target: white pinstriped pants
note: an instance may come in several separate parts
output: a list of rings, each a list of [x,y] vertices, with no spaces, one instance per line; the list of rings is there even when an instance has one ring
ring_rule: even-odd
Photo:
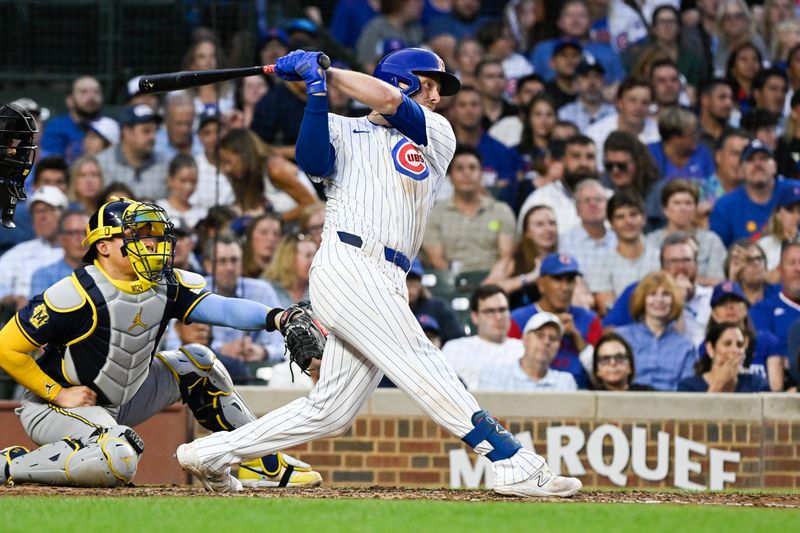
[[[481,409],[472,395],[467,391],[441,353],[429,342],[409,307],[404,271],[382,258],[368,256],[359,249],[339,241],[334,234],[325,239],[311,269],[310,292],[315,314],[330,331],[323,358],[319,381],[307,398],[300,398],[233,431],[216,433],[195,442],[199,458],[213,469],[219,470],[247,459],[262,456],[311,440],[341,435],[351,426],[361,407],[376,387],[384,373],[438,424],[460,438],[473,429],[471,416]],[[509,484],[529,478],[544,461],[528,450],[521,450],[512,459],[495,462],[496,484]],[[483,455],[492,449],[485,441],[475,449]]]

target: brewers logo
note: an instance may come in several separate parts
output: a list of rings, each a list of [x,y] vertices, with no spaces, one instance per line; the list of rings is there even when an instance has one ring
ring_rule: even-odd
[[[49,316],[47,312],[46,305],[43,303],[34,308],[33,312],[29,320],[30,324],[34,326],[34,328],[38,329],[49,321]]]
[[[420,181],[429,176],[429,170],[422,155],[413,144],[406,139],[402,139],[396,144],[392,150],[392,158],[397,171],[415,180]]]

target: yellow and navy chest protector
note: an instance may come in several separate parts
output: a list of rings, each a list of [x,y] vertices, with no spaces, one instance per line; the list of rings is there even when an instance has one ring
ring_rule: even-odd
[[[35,344],[44,345],[44,355],[37,361],[43,371],[63,386],[85,385],[97,392],[99,405],[118,406],[131,399],[147,377],[151,359],[170,319],[175,318],[185,321],[193,308],[207,293],[202,275],[175,269],[176,284],[146,286],[138,283],[111,281],[95,264],[75,269],[72,276],[63,279],[35,298],[17,315],[21,329]]]

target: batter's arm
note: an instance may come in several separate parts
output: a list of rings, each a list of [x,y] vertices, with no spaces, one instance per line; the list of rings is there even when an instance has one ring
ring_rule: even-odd
[[[360,72],[335,68],[331,68],[326,72],[328,84],[340,90],[352,98],[362,103],[384,115],[393,115],[403,101],[402,94],[399,89],[381,80]]]

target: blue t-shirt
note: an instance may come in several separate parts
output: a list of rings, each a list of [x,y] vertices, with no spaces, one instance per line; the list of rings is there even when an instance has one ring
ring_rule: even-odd
[[[497,186],[495,197],[500,200],[505,202],[513,209],[517,206],[518,184],[517,175],[523,165],[522,158],[516,150],[507,147],[488,134],[484,132],[476,148],[481,157],[484,176],[494,175],[489,181],[494,181]]]
[[[746,368],[746,373],[761,376],[768,381],[767,359],[772,356],[786,356],[781,351],[777,337],[770,332],[765,330],[757,330],[754,342],[752,358],[749,364]],[[700,358],[706,357],[706,352],[705,341],[698,348]]]
[[[735,393],[745,393],[768,392],[769,386],[766,380],[760,375],[739,373]],[[680,392],[707,392],[709,385],[702,376],[697,375],[685,379],[679,382],[677,390]]]
[[[769,218],[775,207],[778,195],[785,188],[800,186],[800,180],[778,179],[775,184],[773,195],[766,204],[758,204],[752,201],[748,196],[743,185],[717,199],[709,218],[710,229],[719,235],[724,244],[728,246],[737,239],[746,237],[755,240],[761,237]]]
[[[589,382],[588,377],[579,359],[579,352],[571,336],[565,335],[562,340],[559,350],[550,366],[556,370],[568,372],[572,374],[579,388],[584,389],[588,388]],[[585,341],[594,344],[602,333],[599,319],[593,311],[575,306],[570,306],[568,311],[572,316],[576,327]],[[513,310],[511,316],[512,320],[522,331],[530,318],[540,311],[535,303]]]
[[[30,299],[44,292],[49,287],[62,279],[71,275],[74,270],[63,258],[56,262],[38,269],[34,272],[31,281],[31,286]]]
[[[713,156],[709,150],[703,144],[698,144],[697,148],[690,157],[686,165],[680,168],[674,165],[667,157],[664,151],[662,142],[648,144],[648,148],[656,163],[660,173],[662,180],[667,181],[675,179],[686,179],[691,181],[695,181],[702,185],[706,181],[716,172],[716,167]]]
[[[781,354],[787,354],[787,348],[788,332],[793,323],[800,319],[800,304],[793,302],[782,293],[763,300],[752,306],[750,310],[751,319],[758,330],[765,330],[771,332],[778,340],[777,348]]]
[[[426,25],[426,35],[428,39],[441,35],[452,35],[459,41],[467,38],[471,38],[475,37],[477,30],[485,23],[491,19],[480,16],[476,17],[472,20],[467,21],[456,17],[452,13],[445,15],[441,15],[434,18]]]
[[[367,0],[339,0],[336,4],[330,26],[330,31],[331,35],[338,43],[347,48],[354,49],[357,41],[363,29],[378,13],[372,8],[371,3]]]
[[[54,155],[62,156],[69,164],[82,155],[83,150],[82,144],[85,134],[85,130],[79,125],[74,122],[70,114],[67,113],[53,118],[48,121],[41,137],[39,158]]]
[[[627,74],[619,55],[615,53],[609,44],[594,42],[582,43],[584,55],[591,55],[606,69],[605,80],[610,83],[622,80]],[[552,81],[555,77],[555,73],[549,63],[554,49],[560,39],[550,39],[541,42],[536,45],[529,59],[534,67],[534,71],[546,81]]]

